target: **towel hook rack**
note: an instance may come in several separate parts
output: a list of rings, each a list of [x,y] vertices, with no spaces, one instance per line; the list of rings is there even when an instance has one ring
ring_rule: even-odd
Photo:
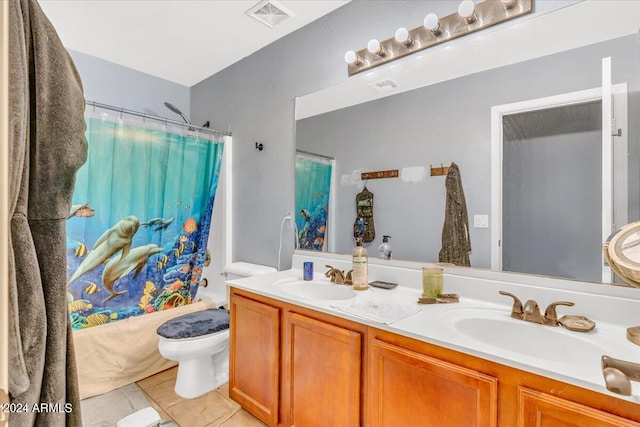
[[[430,176],[443,176],[448,174],[449,167],[444,166],[441,162],[440,167],[436,167],[434,168],[430,163]]]
[[[389,170],[370,172],[365,172],[361,173],[361,179],[365,181],[369,179],[395,178],[399,177],[399,169],[392,169],[394,170]]]

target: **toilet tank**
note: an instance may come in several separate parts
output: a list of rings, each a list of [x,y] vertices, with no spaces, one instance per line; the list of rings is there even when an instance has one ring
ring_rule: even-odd
[[[266,266],[262,265],[244,262],[236,262],[225,266],[224,271],[227,280],[243,278],[254,276],[262,275],[278,271],[273,267]]]

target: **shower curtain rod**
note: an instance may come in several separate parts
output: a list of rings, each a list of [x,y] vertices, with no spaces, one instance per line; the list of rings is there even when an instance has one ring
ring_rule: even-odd
[[[97,107],[131,115],[162,122],[190,128],[190,130],[194,130],[224,136],[232,136],[231,132],[226,132],[199,126],[165,118],[135,111],[123,108],[88,100],[85,101],[87,106]]]
[[[297,155],[298,154],[307,155],[307,156],[319,158],[331,161],[335,160],[335,157],[328,156],[314,153],[302,150],[296,150]]]

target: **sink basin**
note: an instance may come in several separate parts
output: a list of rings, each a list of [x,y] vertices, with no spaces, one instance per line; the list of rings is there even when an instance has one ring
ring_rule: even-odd
[[[568,363],[572,364],[585,362],[585,358],[599,357],[603,354],[611,353],[614,348],[624,347],[625,344],[599,333],[595,330],[588,333],[572,332],[560,327],[550,327],[523,321],[511,318],[509,312],[489,309],[459,309],[443,313],[444,321],[450,323],[457,333],[461,334],[482,346],[490,346],[501,350],[555,362]]]
[[[333,284],[328,281],[317,280],[309,281],[285,279],[275,283],[275,286],[284,292],[293,296],[301,298],[317,300],[346,300],[354,298],[357,294],[351,286]]]

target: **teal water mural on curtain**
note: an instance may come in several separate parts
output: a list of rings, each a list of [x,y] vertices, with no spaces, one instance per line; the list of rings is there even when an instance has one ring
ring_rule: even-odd
[[[297,215],[296,220],[298,231],[298,244],[300,248],[319,251],[326,250],[325,236],[327,231],[328,212],[331,186],[332,166],[331,161],[321,158],[315,158],[310,155],[297,153],[295,163],[295,181],[296,185],[295,196],[295,203]]]
[[[67,223],[68,304],[73,328],[79,329],[191,303],[195,296],[207,253],[206,248],[223,153],[223,143],[187,131],[182,135],[179,128],[167,129],[161,124],[151,125],[104,118],[87,117],[88,160],[77,174],[72,208]]]

